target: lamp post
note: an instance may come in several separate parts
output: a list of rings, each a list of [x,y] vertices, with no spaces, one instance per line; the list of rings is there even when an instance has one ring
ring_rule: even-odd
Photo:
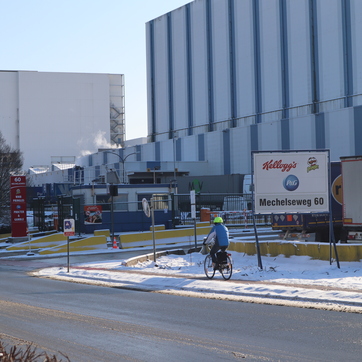
[[[114,241],[114,198],[113,198],[115,193],[113,188],[112,187],[111,198],[111,224],[112,244]],[[122,157],[118,154],[114,152],[108,151],[104,151],[104,152],[112,154],[118,156],[123,166],[123,185],[125,182],[125,162],[128,157],[134,154],[140,153],[138,152],[134,152],[127,155],[124,158]],[[118,194],[118,189],[116,194],[117,196]]]
[[[122,173],[122,180],[124,185],[125,183],[125,177],[126,179],[125,172],[125,162],[128,157],[134,154],[138,154],[140,152],[133,152],[125,156],[124,158],[118,154],[114,152],[108,151],[104,151],[104,152],[112,154],[118,156],[120,160],[122,163],[122,168],[123,166]]]
[[[174,171],[173,173],[174,177],[173,184],[174,188],[174,192],[175,194],[177,193],[176,182],[176,141],[178,138],[176,133],[174,130],[173,141],[173,165]]]

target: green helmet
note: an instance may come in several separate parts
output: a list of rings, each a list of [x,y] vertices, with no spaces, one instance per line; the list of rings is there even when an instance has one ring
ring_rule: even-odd
[[[215,217],[214,222],[215,223],[223,223],[223,219],[220,217]]]

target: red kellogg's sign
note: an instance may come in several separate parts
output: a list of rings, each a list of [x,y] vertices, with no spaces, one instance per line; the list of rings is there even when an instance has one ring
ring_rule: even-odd
[[[264,163],[263,162],[262,169],[265,170],[277,169],[280,170],[282,172],[288,172],[292,169],[296,168],[297,164],[296,162],[287,163],[283,163],[283,160],[271,160]]]

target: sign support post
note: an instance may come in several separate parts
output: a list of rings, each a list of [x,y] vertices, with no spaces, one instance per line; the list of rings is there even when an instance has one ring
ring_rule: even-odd
[[[255,201],[254,194],[254,187],[252,187],[252,215],[253,225],[255,237],[257,253],[258,266],[261,271],[263,268],[260,250],[258,235],[255,218],[255,214],[254,199]],[[252,180],[251,178],[252,184],[253,185],[254,185],[253,174],[252,175]]]
[[[70,236],[74,236],[75,234],[75,220],[73,219],[64,219],[64,226],[63,224],[64,235],[67,236],[67,271],[69,274],[70,268]]]
[[[153,196],[150,201],[151,201],[151,212],[152,226],[152,230],[153,248],[154,262],[156,262],[156,250],[155,237],[155,233],[154,210],[154,201]]]
[[[154,200],[155,199],[151,198],[151,208],[146,198],[143,198],[142,201],[142,207],[145,214],[147,218],[151,217],[152,223],[152,229],[153,249],[153,254],[154,262],[156,262],[156,250],[155,239],[154,220]]]
[[[67,238],[67,271],[69,274],[70,268],[70,244],[69,235]]]
[[[338,269],[340,269],[340,266],[338,254],[335,238],[333,226],[332,207],[332,200],[331,179],[331,167],[329,162],[328,184],[329,190],[329,235],[330,253],[329,258],[330,256],[330,266],[332,263],[332,243],[333,243],[336,259],[336,261]]]
[[[194,233],[195,251],[197,248],[197,237],[196,218],[196,203],[195,190],[191,190],[190,192],[191,216],[194,222]]]

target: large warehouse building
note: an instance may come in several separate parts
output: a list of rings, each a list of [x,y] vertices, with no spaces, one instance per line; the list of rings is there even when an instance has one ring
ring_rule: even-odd
[[[123,75],[107,74],[57,73],[27,71],[0,71],[0,117],[1,131],[5,140],[10,146],[23,152],[24,160],[24,169],[41,167],[45,169],[52,164],[74,164],[76,158],[83,153],[95,152],[103,144],[96,145],[95,140],[100,139],[109,144],[124,145],[124,84]]]
[[[176,169],[190,175],[214,175],[247,174],[251,173],[251,152],[259,150],[301,150],[330,149],[331,161],[338,160],[340,156],[362,155],[362,44],[359,40],[362,29],[362,0],[196,0],[186,5],[152,20],[146,24],[148,96],[148,143],[119,150],[117,155],[96,153],[80,159],[80,165],[88,168],[91,180],[105,173],[102,167],[107,163],[127,175],[151,171],[159,173],[165,172],[172,179]]]
[[[197,0],[147,23],[148,117],[148,138],[154,142],[154,155],[156,160],[170,159],[173,155],[168,151],[173,138],[177,137],[177,160],[208,160],[210,174],[250,173],[251,169],[251,150],[262,150],[331,149],[331,160],[339,160],[339,156],[362,154],[362,44],[359,40],[362,29],[362,2],[358,0]]]

